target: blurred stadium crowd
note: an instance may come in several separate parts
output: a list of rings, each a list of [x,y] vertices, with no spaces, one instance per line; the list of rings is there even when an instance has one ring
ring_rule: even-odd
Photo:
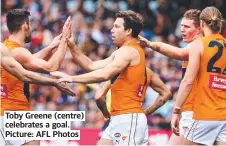
[[[181,39],[180,26],[180,21],[185,11],[191,8],[203,9],[204,7],[212,5],[216,6],[226,19],[225,0],[1,0],[1,42],[9,36],[6,24],[6,14],[9,9],[20,8],[26,9],[31,12],[32,32],[32,42],[26,45],[32,52],[36,52],[49,44],[56,36],[60,34],[62,26],[68,16],[72,15],[73,31],[76,43],[83,52],[93,60],[98,60],[103,59],[110,55],[117,47],[112,44],[110,31],[113,25],[115,12],[121,10],[132,10],[140,13],[144,19],[144,28],[141,34],[152,41],[159,41],[168,43],[172,45],[183,47],[186,45]],[[54,87],[33,85],[31,93],[31,105],[33,110],[86,110],[86,122],[77,122],[73,124],[77,127],[99,128],[103,125],[104,120],[102,115],[95,104],[94,95],[95,91],[98,87],[98,84],[87,85],[81,84],[71,84],[71,88],[77,93],[75,97],[68,96],[63,94]],[[181,62],[166,57],[158,53],[154,52],[149,48],[146,48],[146,65],[150,68],[160,77],[172,92],[173,98],[152,115],[148,117],[148,122],[151,129],[170,129],[170,123],[171,115],[176,95],[179,87],[181,76]],[[61,66],[61,71],[65,72],[72,75],[76,75],[84,73],[79,66],[75,64],[69,51],[68,51]],[[157,95],[152,89],[148,89],[144,106],[145,108],[154,102]],[[226,37],[226,30],[223,35]]]

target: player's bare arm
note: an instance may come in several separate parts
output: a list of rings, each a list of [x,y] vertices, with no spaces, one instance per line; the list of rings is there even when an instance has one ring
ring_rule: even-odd
[[[46,61],[37,57],[29,52],[27,49],[21,47],[14,50],[11,53],[14,58],[26,68],[30,70],[40,72],[45,72],[43,73],[54,71],[59,69],[65,55],[67,48],[67,38],[69,38],[71,33],[70,32],[71,29],[69,28],[71,27],[70,16],[66,21],[63,27],[62,36],[59,46],[57,50],[48,61]]]
[[[106,82],[101,83],[100,87],[97,90],[95,94],[95,100],[98,107],[101,111],[103,114],[105,118],[110,118],[110,113],[109,113],[107,108],[105,99],[104,98],[111,86],[111,85],[110,81],[106,81]]]
[[[106,102],[104,99],[104,98],[111,86],[111,85],[110,81],[106,81],[102,83],[101,83],[99,88],[97,90],[95,94],[95,100],[98,107],[101,111],[103,114],[105,118],[109,118],[110,116],[110,115],[107,109]],[[61,72],[57,72],[59,71],[55,72],[50,73],[54,76],[64,78],[70,78],[70,76],[65,73]]]
[[[200,65],[200,57],[202,53],[203,49],[203,46],[201,41],[200,40],[196,40],[190,44],[189,53],[189,62],[187,68],[187,70],[183,79],[181,82],[178,93],[176,99],[175,107],[172,118],[171,122],[171,126],[174,133],[174,134],[179,135],[179,126],[178,128],[179,119],[181,108],[188,96],[192,89],[193,84],[198,74],[199,69]]]
[[[149,47],[155,51],[156,51],[171,58],[181,60],[187,60],[188,58],[188,52],[189,52],[186,46],[186,48],[181,48],[174,46],[161,42],[153,42],[149,41],[143,37],[141,36],[139,36],[139,38],[141,45],[146,46],[144,47]]]
[[[192,42],[189,49],[189,62],[187,68],[187,70],[183,79],[181,82],[179,90],[177,95],[175,107],[181,107],[186,99],[186,98],[190,92],[192,88],[194,82],[198,74],[199,69],[200,65],[200,57],[202,53],[203,49],[203,46],[201,41],[199,40],[195,40],[197,41]]]
[[[92,72],[81,75],[75,76],[69,76],[66,78],[61,78],[60,81],[65,82],[88,83],[97,83],[109,80],[117,74],[123,71],[126,67],[131,66],[133,66],[139,64],[139,60],[136,58],[139,58],[139,54],[138,51],[133,48],[125,46],[124,46],[115,52],[115,55],[114,60],[105,67],[104,68],[93,71]],[[59,72],[52,72],[51,74],[56,76],[60,74]],[[131,55],[128,55],[129,54]]]
[[[53,40],[49,45],[38,52],[34,54],[32,54],[38,58],[43,59],[48,55],[51,54],[52,51],[59,46],[62,36],[62,34],[61,34],[57,36],[53,39]]]
[[[49,85],[57,87],[59,90],[65,93],[70,95],[74,95],[73,91],[68,87],[64,84],[58,84],[56,79],[47,78],[42,76],[37,73],[29,71],[24,69],[21,64],[19,64],[11,55],[10,57],[10,53],[5,45],[1,43],[1,63],[2,67],[8,71],[10,73],[15,76],[22,81],[25,82],[36,84]]]
[[[107,58],[103,60],[95,61],[93,61],[85,55],[83,53],[76,45],[74,42],[74,37],[72,32],[71,37],[68,41],[68,46],[70,49],[71,55],[72,53],[73,58],[78,65],[84,70],[87,72],[93,71],[99,69],[103,68],[111,62],[114,58],[114,53],[113,53]]]
[[[170,91],[157,75],[150,70],[150,69],[147,68],[145,69],[151,73],[151,81],[149,86],[155,91],[158,93],[159,93],[159,95],[155,101],[155,103],[151,106],[146,109],[145,112],[146,115],[149,115],[156,111],[156,110],[167,102],[172,95]]]

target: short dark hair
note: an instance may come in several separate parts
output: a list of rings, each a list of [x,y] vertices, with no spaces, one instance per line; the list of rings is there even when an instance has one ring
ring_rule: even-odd
[[[135,11],[127,10],[129,11],[120,11],[116,13],[116,18],[123,18],[124,20],[124,24],[125,30],[130,29],[132,29],[132,37],[134,37],[134,38],[138,36],[143,27],[143,19],[141,15],[137,13],[133,12]]]
[[[191,20],[195,21],[194,22],[195,27],[200,27],[200,17],[201,11],[197,9],[191,9],[187,11],[186,11],[184,15],[182,16],[185,18]]]
[[[28,11],[21,9],[14,9],[10,11],[9,11],[6,16],[7,20],[7,26],[10,33],[12,33],[16,32],[20,30],[22,25],[26,22],[30,23],[29,22],[30,11],[29,13]]]

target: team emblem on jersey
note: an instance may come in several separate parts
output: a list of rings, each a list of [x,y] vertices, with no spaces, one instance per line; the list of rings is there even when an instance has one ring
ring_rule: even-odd
[[[8,98],[8,92],[7,85],[3,84],[0,85],[1,93],[1,98]]]

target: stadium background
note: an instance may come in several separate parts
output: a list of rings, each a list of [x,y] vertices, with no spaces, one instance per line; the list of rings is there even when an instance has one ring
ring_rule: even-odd
[[[216,6],[221,12],[225,20],[226,15],[226,0],[1,0],[1,42],[9,36],[6,24],[6,12],[15,8],[21,8],[26,9],[31,12],[32,32],[32,43],[26,44],[26,48],[30,48],[31,52],[35,53],[50,43],[54,37],[60,34],[63,24],[68,16],[72,15],[73,31],[76,43],[81,48],[83,52],[93,60],[98,60],[106,58],[117,48],[112,44],[110,30],[114,21],[115,12],[119,10],[132,10],[140,13],[144,19],[144,28],[141,34],[151,41],[162,41],[176,46],[183,47],[187,45],[181,40],[180,25],[181,18],[186,10],[193,8],[201,10],[207,6]],[[42,145],[57,144],[95,144],[100,134],[100,129],[103,125],[105,121],[101,113],[96,106],[95,101],[93,97],[98,84],[87,85],[79,84],[71,84],[71,88],[77,93],[75,97],[68,96],[63,94],[53,87],[33,85],[31,93],[31,105],[33,110],[43,111],[54,110],[82,110],[86,111],[86,122],[74,122],[72,124],[75,129],[81,128],[81,141],[45,141]],[[179,87],[181,76],[181,62],[166,57],[147,48],[146,49],[146,62],[147,66],[157,73],[171,91],[174,96],[167,103],[152,115],[148,116],[148,123],[150,131],[149,144],[166,144],[170,135],[170,123],[171,115],[177,92]],[[69,74],[74,75],[82,74],[83,72],[79,66],[74,63],[69,51],[68,51],[62,64],[60,70]],[[150,106],[155,100],[158,95],[152,89],[148,89],[147,92],[144,108]],[[226,30],[223,35],[226,37]]]

